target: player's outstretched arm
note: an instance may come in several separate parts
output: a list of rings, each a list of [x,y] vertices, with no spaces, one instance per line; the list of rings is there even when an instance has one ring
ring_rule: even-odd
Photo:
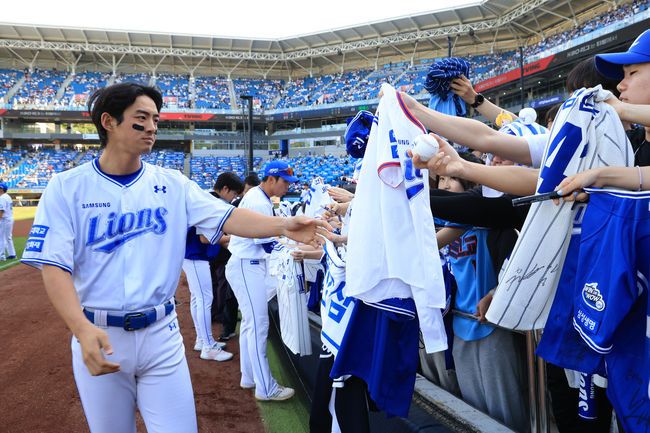
[[[109,361],[104,358],[102,351],[110,356],[113,352],[108,336],[104,331],[94,326],[84,315],[70,274],[57,266],[43,265],[42,274],[46,291],[51,302],[68,327],[79,341],[81,347],[83,359],[91,375],[96,376],[120,371],[120,365]]]
[[[486,125],[476,120],[453,116],[441,113],[424,106],[412,97],[404,93],[399,92],[411,113],[428,129],[458,144],[487,153],[493,153],[503,158],[527,165],[533,165],[528,144],[524,138],[498,132]]]
[[[227,233],[249,238],[263,238],[279,236],[285,236],[298,242],[311,245],[316,247],[324,242],[322,237],[331,238],[331,226],[324,221],[302,216],[287,217],[289,218],[267,216],[251,210],[243,208],[235,208],[223,226],[223,231]]]
[[[539,170],[516,166],[487,166],[467,161],[461,158],[453,147],[439,137],[434,135],[439,145],[439,152],[425,162],[421,161],[418,154],[414,155],[409,151],[415,168],[427,168],[430,173],[461,178],[507,193],[518,195],[530,195],[535,194]]]

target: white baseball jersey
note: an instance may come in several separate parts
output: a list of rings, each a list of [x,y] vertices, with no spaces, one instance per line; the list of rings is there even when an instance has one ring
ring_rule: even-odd
[[[527,217],[504,274],[500,281],[487,315],[488,320],[503,327],[522,330],[539,329],[544,327],[556,290],[577,211],[582,206],[574,206],[572,202],[561,202],[558,207],[551,201],[533,203]],[[613,108],[604,102],[611,94],[598,86],[593,89],[579,89],[564,103],[555,120],[547,146],[537,186],[537,193],[551,192],[567,176],[592,168],[603,166],[630,166],[634,163],[632,150],[620,120]]]
[[[325,274],[321,304],[321,341],[335,357],[337,355],[357,299],[343,296],[343,287],[345,286],[346,264],[342,255],[335,247],[331,241],[327,240],[324,245],[326,256],[327,269]]]
[[[324,184],[322,178],[316,177],[311,183],[308,195],[306,196],[304,200],[306,204],[305,208],[304,215],[314,218],[322,215],[325,210],[324,208],[329,204],[334,203],[334,201],[328,193],[327,190],[327,185]]]
[[[174,296],[181,270],[188,226],[196,226],[198,231],[214,243],[221,235],[222,226],[234,208],[200,189],[197,184],[175,170],[169,170],[143,162],[140,174],[127,185],[122,185],[99,170],[97,160],[53,176],[41,198],[21,262],[40,268],[42,264],[53,265],[70,272],[82,306],[94,309],[129,312],[159,306]]]
[[[406,152],[413,147],[413,139],[427,130],[409,113],[396,90],[385,83],[382,87],[383,93],[371,131],[355,196],[355,209],[351,216],[348,243],[346,284],[344,294],[372,303],[392,298],[414,298],[428,352],[433,352],[446,349],[446,337],[439,308],[444,308],[446,299],[442,270],[438,263],[438,249],[429,200],[428,172],[424,170],[415,170]]]
[[[269,273],[276,278],[277,297],[279,312],[281,336],[284,343],[293,353],[303,356],[312,355],[311,343],[304,278],[300,263],[296,262],[291,254],[294,249],[278,243],[274,247],[269,260]]]
[[[0,211],[4,211],[3,215],[0,219],[7,220],[13,219],[13,205],[12,200],[8,193],[5,192],[0,198]]]
[[[228,249],[232,255],[242,259],[263,259],[268,258],[268,252],[267,254],[261,244],[273,242],[275,238],[250,239],[232,235],[230,241]],[[261,188],[258,186],[249,190],[244,196],[239,205],[240,208],[250,209],[269,216],[274,216],[273,208],[273,204],[270,199]]]

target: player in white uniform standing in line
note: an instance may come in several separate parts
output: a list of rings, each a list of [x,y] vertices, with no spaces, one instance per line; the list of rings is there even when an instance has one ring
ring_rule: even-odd
[[[239,341],[240,345],[240,368],[242,375],[240,384],[242,388],[255,388],[255,397],[259,400],[285,400],[293,396],[294,390],[287,387],[280,386],[271,375],[266,350],[269,324],[267,290],[267,262],[275,239],[247,239],[232,235],[228,249],[232,255],[226,267],[226,277],[236,296],[242,316]],[[266,166],[261,185],[251,189],[244,197],[239,205],[239,209],[250,209],[268,215],[273,215],[273,206],[270,196],[282,197],[286,194],[291,183],[298,180],[287,163],[279,160],[273,160]]]
[[[187,228],[193,226],[211,242],[216,242],[223,231],[249,237],[288,236],[307,243],[316,243],[317,232],[328,233],[321,223],[305,218],[274,218],[244,209],[236,209],[204,192],[194,183],[177,171],[154,166],[141,161],[141,155],[152,151],[163,97],[153,88],[134,83],[122,83],[98,90],[89,100],[91,116],[105,150],[99,159],[54,176],[42,196],[22,261],[42,269],[45,288],[54,307],[73,333],[72,344],[73,371],[83,407],[91,432],[136,432],[136,406],[140,411],[149,432],[197,432],[197,425],[193,394],[182,338],[178,328],[173,299],[181,269]]]
[[[0,183],[0,261],[14,259],[16,258],[16,253],[12,238],[12,233],[14,221],[13,216],[13,206],[12,199],[7,192],[8,188],[7,184],[4,183]]]

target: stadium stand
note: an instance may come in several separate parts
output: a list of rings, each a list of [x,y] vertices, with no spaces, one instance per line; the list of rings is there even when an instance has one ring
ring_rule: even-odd
[[[246,158],[241,157],[209,156],[192,156],[190,163],[190,179],[196,182],[202,189],[211,189],[217,177],[222,173],[228,171],[233,171],[243,179],[245,174],[247,161]],[[253,166],[258,168],[262,161],[262,157],[255,157],[253,161]]]
[[[57,150],[46,149],[33,152],[28,152],[21,155],[22,159],[18,164],[4,172],[1,175],[10,188],[45,188],[52,175],[74,167],[74,160],[79,153],[75,150]],[[15,154],[13,157],[15,161]]]
[[[53,100],[61,84],[68,74],[54,70],[41,70],[37,69],[32,72],[27,74],[26,82],[20,87],[12,99],[12,103],[24,105],[25,104],[42,107],[47,107]]]
[[[195,107],[198,109],[228,109],[231,107],[227,80],[224,77],[218,76],[216,77],[197,77],[194,81],[194,85],[196,94]]]
[[[165,108],[191,108],[190,95],[190,85],[189,76],[185,75],[165,74],[161,74],[156,77],[155,85],[161,90],[163,95],[164,105]]]
[[[110,77],[110,73],[84,72],[82,73],[75,74],[72,80],[68,85],[62,98],[56,105],[60,107],[79,108],[85,108],[85,105],[88,98],[95,90],[106,85]]]
[[[0,69],[0,106],[4,101],[4,96],[16,83],[19,80],[23,77],[24,74],[25,73],[17,70],[5,69]]]

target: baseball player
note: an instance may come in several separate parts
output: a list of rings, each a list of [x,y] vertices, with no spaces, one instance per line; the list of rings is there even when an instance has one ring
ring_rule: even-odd
[[[255,398],[265,401],[285,400],[292,397],[294,393],[293,389],[279,385],[271,375],[266,352],[266,348],[269,322],[267,303],[267,260],[273,248],[274,239],[270,237],[265,239],[248,239],[233,235],[230,240],[229,249],[232,255],[226,267],[226,277],[236,296],[242,316],[239,341],[240,345],[240,368],[242,376],[240,384],[242,388],[255,388]],[[269,216],[273,214],[273,206],[270,196],[283,197],[291,184],[299,179],[293,175],[293,171],[285,161],[273,160],[267,164],[261,184],[247,192],[237,209],[251,209]]]
[[[236,209],[206,193],[179,172],[148,164],[140,158],[151,150],[155,141],[162,97],[155,88],[127,82],[100,89],[89,98],[89,111],[105,150],[98,159],[53,176],[40,201],[22,261],[42,269],[45,288],[53,305],[73,334],[71,345],[74,376],[91,432],[136,432],[136,406],[141,413],[148,431],[163,432],[197,432],[197,426],[192,387],[173,300],[182,264],[187,228],[192,227],[212,242],[216,242],[224,231],[246,237],[288,236],[300,242],[314,243],[319,233],[329,236],[326,224],[305,218],[273,218],[245,209]]]
[[[13,207],[12,200],[8,193],[7,194],[8,187],[6,183],[0,183],[0,261],[5,260],[16,259],[16,253],[12,238],[12,233],[14,221],[13,216]],[[5,251],[6,250],[7,254],[5,257]]]
[[[211,255],[216,255],[220,245],[211,246],[205,236],[196,233],[196,228],[192,227],[188,230],[184,261],[182,268],[186,275],[191,295],[190,302],[190,309],[196,332],[196,341],[193,350],[201,352],[200,357],[207,360],[226,361],[232,359],[233,355],[223,350],[227,343],[217,343],[212,335],[211,308],[213,299],[212,284],[209,261]],[[224,235],[218,242],[223,242]]]

